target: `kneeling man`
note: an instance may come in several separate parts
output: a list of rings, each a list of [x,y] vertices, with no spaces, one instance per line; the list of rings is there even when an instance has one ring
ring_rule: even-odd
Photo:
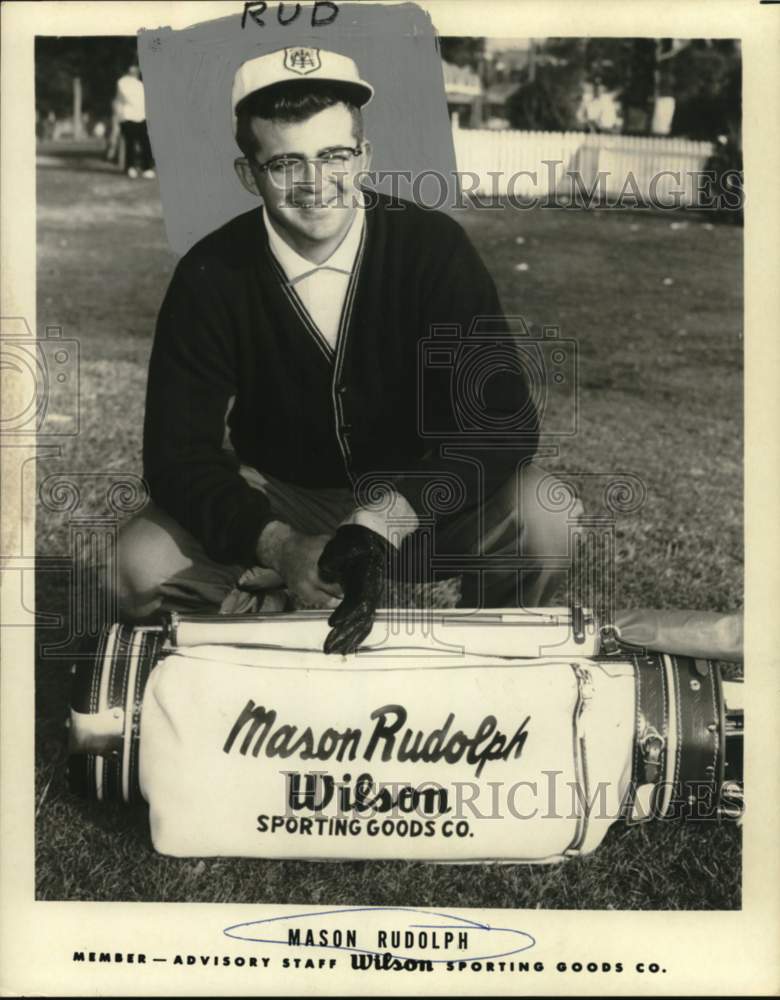
[[[538,420],[522,365],[505,363],[512,343],[491,278],[462,228],[448,216],[359,187],[372,158],[360,110],[374,95],[351,59],[324,50],[286,49],[249,60],[237,71],[232,94],[239,181],[263,203],[200,241],[179,262],[159,314],[149,372],[144,438],[144,470],[153,502],[119,536],[120,606],[126,621],[145,621],[163,610],[229,612],[282,606],[279,594],[303,607],[336,608],[325,651],[351,652],[366,637],[387,579],[400,565],[441,558],[450,576],[462,569],[464,606],[537,606],[548,601],[566,574],[567,516],[544,509],[537,494],[543,472],[532,463],[538,440]],[[465,387],[496,427],[510,414],[524,414],[516,438],[494,447],[456,455],[463,387],[453,374],[453,359],[477,324],[499,347],[492,370]]]

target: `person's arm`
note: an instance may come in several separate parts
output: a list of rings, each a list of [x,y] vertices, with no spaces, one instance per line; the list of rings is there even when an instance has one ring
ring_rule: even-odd
[[[251,488],[241,477],[236,457],[223,449],[226,413],[237,390],[237,346],[233,320],[220,297],[212,276],[185,258],[177,267],[159,313],[148,378],[143,450],[144,472],[153,500],[196,537],[211,558],[221,562],[254,565],[259,536],[271,517],[269,501],[262,492]]]

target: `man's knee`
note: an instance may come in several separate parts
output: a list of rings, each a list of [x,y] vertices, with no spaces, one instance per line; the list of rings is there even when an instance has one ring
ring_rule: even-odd
[[[502,501],[517,526],[521,555],[559,558],[570,554],[572,528],[576,526],[583,512],[582,503],[561,479],[531,463],[523,467],[504,485]]]
[[[130,624],[143,622],[154,616],[160,609],[163,599],[160,588],[169,574],[165,565],[165,557],[170,545],[157,525],[151,523],[142,515],[127,522],[119,532],[115,576],[108,584],[113,591],[119,617]]]
[[[243,568],[238,565],[218,563],[209,557],[196,539],[177,522],[151,503],[144,511],[125,524],[119,533],[117,559],[117,568],[114,590],[120,618],[131,623],[144,623],[161,611],[179,610],[183,611],[214,612],[219,610],[225,597],[232,591]]]

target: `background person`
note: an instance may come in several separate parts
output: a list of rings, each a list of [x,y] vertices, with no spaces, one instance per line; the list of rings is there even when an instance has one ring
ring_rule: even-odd
[[[113,107],[125,144],[125,171],[129,177],[134,178],[140,175],[146,178],[153,178],[155,174],[151,148],[146,121],[145,96],[138,65],[131,65],[126,73],[117,81],[117,94]]]

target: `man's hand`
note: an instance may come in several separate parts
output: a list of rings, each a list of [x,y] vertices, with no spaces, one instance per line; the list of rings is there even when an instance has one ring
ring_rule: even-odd
[[[309,535],[296,531],[287,524],[275,521],[268,524],[261,534],[257,548],[258,559],[263,566],[269,567],[278,573],[290,591],[308,606],[318,608],[336,608],[343,593],[341,586],[320,576],[318,569],[318,561],[331,536],[326,534]]]
[[[381,598],[387,576],[394,565],[396,550],[379,534],[361,525],[349,524],[340,526],[335,535],[326,545],[319,560],[319,575],[324,581],[340,583],[344,590],[345,598],[329,620],[332,629],[325,641],[324,652],[346,654],[355,651],[371,631],[376,609]]]

